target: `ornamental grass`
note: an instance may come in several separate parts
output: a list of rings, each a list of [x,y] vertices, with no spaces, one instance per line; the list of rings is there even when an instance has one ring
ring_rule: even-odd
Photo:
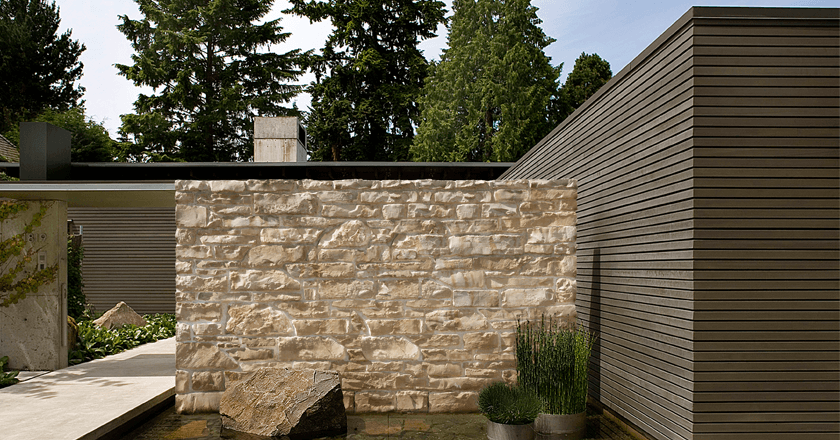
[[[479,394],[478,403],[481,413],[494,423],[513,425],[523,425],[533,423],[542,410],[542,404],[540,400],[533,392],[514,385],[509,385],[503,382],[495,382],[482,389]]]
[[[595,336],[581,325],[574,327],[567,327],[560,319],[542,316],[541,320],[534,322],[518,322],[516,332],[516,361],[519,385],[532,391],[540,398],[543,404],[543,412],[549,414],[577,414],[585,411],[588,391],[588,364]]]

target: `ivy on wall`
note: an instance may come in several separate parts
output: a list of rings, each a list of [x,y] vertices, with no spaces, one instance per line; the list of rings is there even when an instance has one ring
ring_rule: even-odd
[[[33,246],[27,247],[27,237],[34,229],[40,225],[51,204],[43,203],[40,208],[25,225],[22,231],[5,239],[0,242],[0,286],[0,307],[7,307],[25,298],[28,293],[36,292],[40,286],[53,282],[57,278],[58,264],[35,270],[27,267],[39,250]],[[29,202],[19,201],[0,201],[0,222],[12,219],[29,208]]]

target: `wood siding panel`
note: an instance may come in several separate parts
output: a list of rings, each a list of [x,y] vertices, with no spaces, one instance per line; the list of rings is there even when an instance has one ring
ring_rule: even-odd
[[[500,178],[574,178],[578,180],[578,316],[582,322],[601,334],[590,373],[591,395],[656,439],[805,439],[836,438],[840,432],[840,380],[840,232],[840,35],[837,9],[694,8]]]
[[[687,439],[691,437],[693,366],[693,315],[691,311],[692,279],[692,140],[692,29],[684,25],[662,42],[662,46],[637,65],[635,71],[610,85],[609,92],[589,102],[541,143],[542,154],[524,158],[505,178],[557,178],[564,176],[578,179],[578,273],[577,306],[579,319],[599,334],[590,372],[590,395],[656,438]]]
[[[75,225],[83,227],[84,253],[83,269],[84,291],[88,302],[92,304],[100,311],[106,311],[122,300],[139,313],[175,313],[175,213],[173,208],[68,208],[68,218],[74,220]]]
[[[840,81],[838,59],[840,35],[836,22],[810,27],[790,25],[780,34],[776,26],[750,27],[748,33],[737,27],[695,26],[695,85],[695,109],[694,154],[696,199],[695,224],[698,239],[695,243],[695,279],[703,294],[695,295],[696,309],[709,310],[695,313],[695,413],[695,439],[733,438],[744,439],[773,434],[786,438],[811,438],[840,432],[836,417],[822,412],[840,399],[836,380],[840,365],[839,343],[840,246],[837,237],[840,212],[838,88]],[[761,343],[761,347],[732,351],[734,343]],[[733,418],[721,409],[750,412],[749,418]],[[761,415],[779,410],[787,411],[781,420]],[[742,301],[752,304],[763,295],[761,308],[732,304]],[[724,51],[718,51],[721,37],[733,39]],[[796,344],[808,343],[808,349],[788,350]],[[824,380],[833,373],[835,382]],[[749,84],[760,78],[764,84]],[[778,288],[789,287],[788,294]]]

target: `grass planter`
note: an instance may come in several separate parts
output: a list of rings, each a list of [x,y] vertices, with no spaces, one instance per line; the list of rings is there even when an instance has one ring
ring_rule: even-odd
[[[582,326],[574,327],[565,326],[561,320],[543,317],[537,322],[518,322],[516,332],[516,359],[518,378],[520,386],[536,394],[543,403],[543,412],[536,421],[537,440],[574,440],[583,438],[585,427],[585,415],[588,390],[588,365],[594,339],[593,335]]]
[[[479,395],[479,408],[483,415],[489,419],[487,428],[488,440],[533,440],[535,436],[534,421],[542,410],[542,403],[538,397],[530,391],[517,386],[512,386],[502,382],[496,382],[482,389]]]

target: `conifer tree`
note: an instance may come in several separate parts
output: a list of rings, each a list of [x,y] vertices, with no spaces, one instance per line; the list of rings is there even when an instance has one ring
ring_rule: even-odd
[[[78,60],[86,46],[71,38],[71,30],[57,34],[60,23],[59,8],[45,0],[1,0],[0,5],[0,133],[6,133],[20,122],[36,116],[46,109],[62,111],[80,104],[84,89],[76,83],[82,75],[83,64]]]
[[[121,74],[139,86],[151,86],[155,92],[150,95],[140,95],[134,105],[135,113],[122,116],[121,138],[130,142],[120,155],[134,161],[216,161],[247,160],[253,156],[253,117],[297,114],[297,109],[282,107],[299,92],[301,87],[289,84],[300,74],[300,50],[294,50],[281,54],[269,52],[287,38],[277,19],[260,22],[270,10],[273,0],[135,0],[144,18],[134,21],[124,15],[118,28],[130,40],[135,51],[132,65],[116,65]]]
[[[562,122],[612,78],[611,68],[609,63],[596,54],[589,54],[583,53],[577,58],[573,69],[562,86],[558,89],[558,93],[552,99],[550,114],[551,127],[555,126]]]
[[[411,149],[412,159],[420,161],[514,161],[520,157],[552,128],[548,116],[551,96],[556,94],[560,67],[552,67],[543,50],[554,40],[546,36],[539,26],[541,22],[529,0],[455,0],[447,48],[426,82],[421,100],[422,114],[417,136]]]
[[[406,160],[419,114],[417,102],[429,65],[417,46],[419,40],[434,37],[438,24],[444,21],[444,3],[434,0],[385,0],[381,1],[353,0],[291,0],[293,7],[288,11],[308,18],[313,22],[330,19],[334,28],[319,55],[312,57],[310,66],[317,79],[308,89],[312,96],[311,110],[306,120],[309,137],[310,160],[392,161]]]

